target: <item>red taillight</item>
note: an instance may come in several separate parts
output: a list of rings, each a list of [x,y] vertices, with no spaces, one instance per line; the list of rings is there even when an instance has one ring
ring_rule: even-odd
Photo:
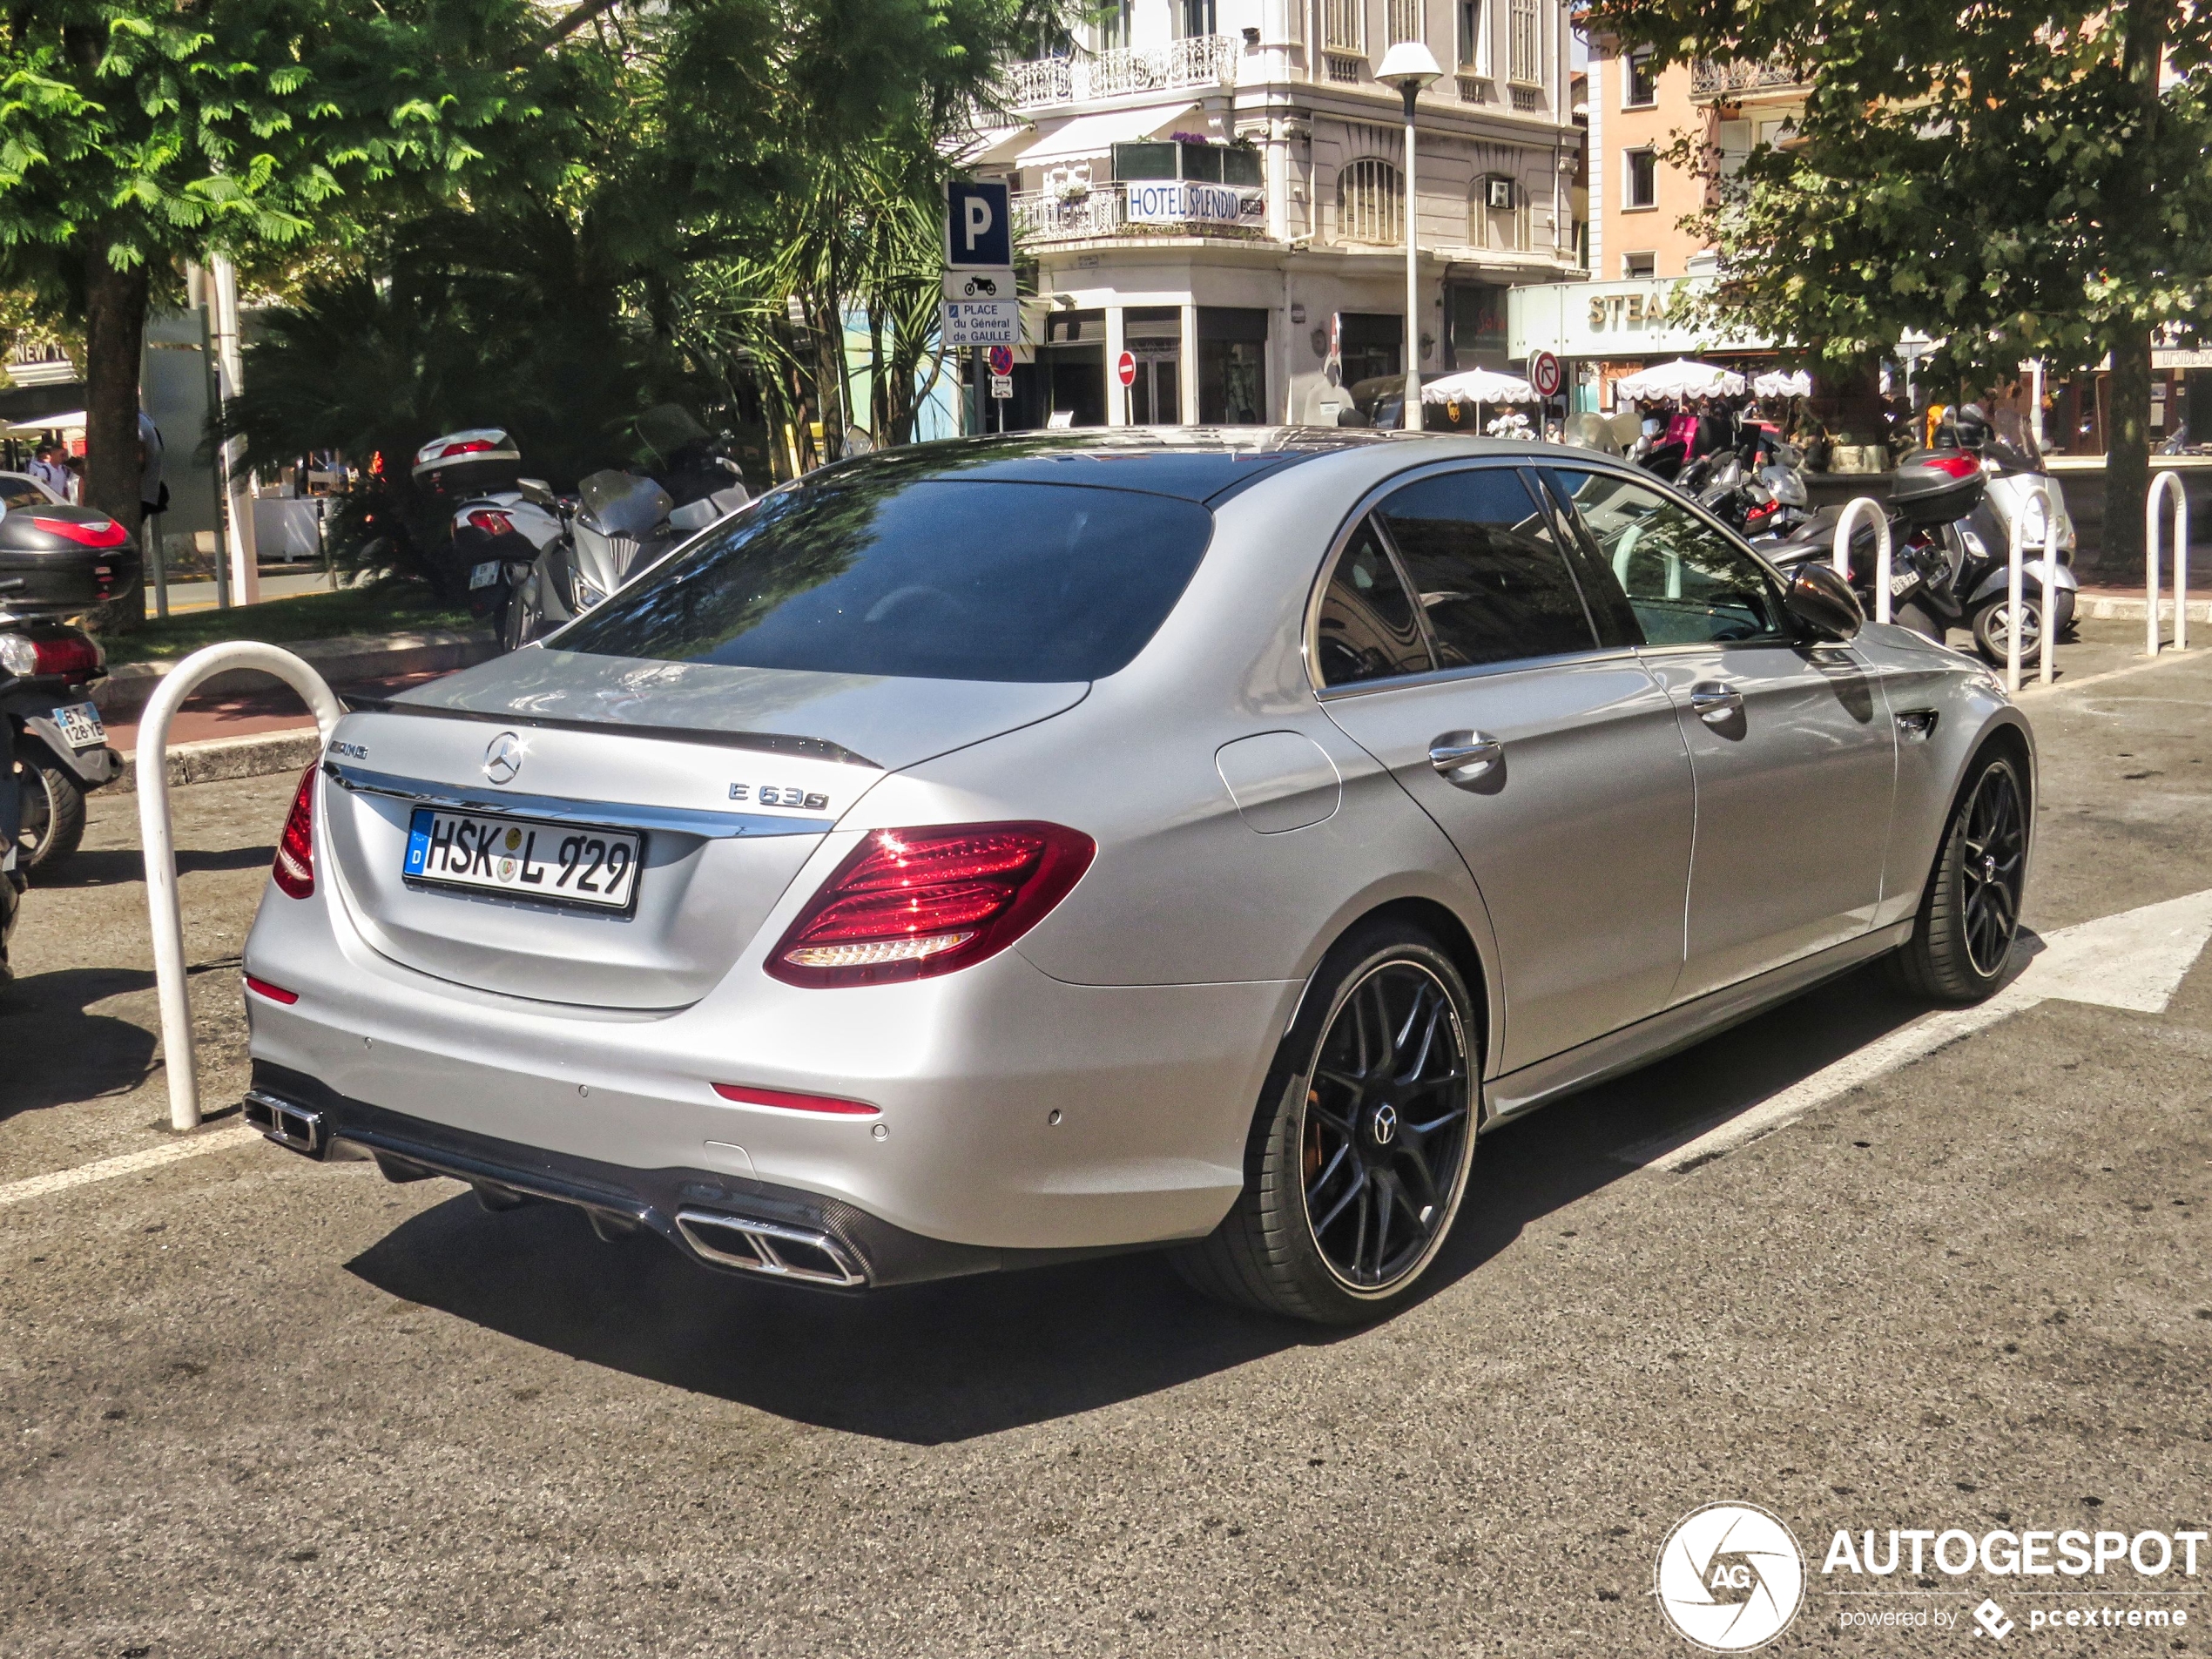
[[[512,532],[514,528],[510,518],[504,513],[494,509],[478,509],[466,513],[465,519],[469,525],[488,536],[502,536]]]
[[[32,514],[30,520],[33,528],[84,546],[98,548],[111,548],[123,545],[129,541],[129,533],[119,522],[111,519],[87,521],[64,520]]]
[[[1980,470],[1980,464],[1977,458],[1968,454],[1946,452],[1931,455],[1922,458],[1922,463],[1954,479],[1961,479],[1978,474]]]
[[[246,987],[251,991],[263,997],[283,1005],[292,1005],[298,1001],[300,994],[276,986],[248,974],[244,976]]]
[[[732,1102],[789,1109],[842,1116],[879,1116],[880,1109],[871,1104],[849,1099],[714,1082],[711,1086],[716,1094]]]
[[[473,454],[489,452],[496,446],[488,440],[476,439],[446,444],[440,448],[436,459],[448,460]]]
[[[98,673],[102,663],[98,647],[83,635],[70,634],[57,637],[35,638],[30,642],[34,656],[34,676],[64,676],[75,679]]]
[[[273,861],[273,879],[280,891],[293,899],[306,899],[314,892],[313,814],[314,811],[314,790],[319,763],[311,763],[302,777],[284,828]]]
[[[873,832],[843,863],[788,930],[766,964],[768,973],[788,984],[811,987],[850,986],[905,981],[954,971],[998,953],[1027,932],[1073,888],[1096,855],[1091,838],[1058,825],[1027,822]]]

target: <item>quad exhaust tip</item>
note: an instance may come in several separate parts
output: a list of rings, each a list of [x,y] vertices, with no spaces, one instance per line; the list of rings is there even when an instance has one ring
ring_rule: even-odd
[[[750,1218],[687,1208],[677,1214],[676,1224],[686,1242],[702,1258],[728,1267],[799,1281],[847,1287],[865,1285],[867,1276],[853,1261],[846,1246],[831,1234]]]
[[[325,1128],[322,1115],[256,1089],[247,1092],[241,1105],[244,1120],[273,1142],[310,1157],[320,1157],[325,1146]]]

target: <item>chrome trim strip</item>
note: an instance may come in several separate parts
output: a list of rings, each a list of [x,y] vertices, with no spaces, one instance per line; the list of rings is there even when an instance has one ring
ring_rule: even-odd
[[[469,792],[461,786],[425,782],[325,760],[323,772],[348,792],[381,795],[417,805],[455,810],[518,814],[555,820],[645,830],[671,831],[707,839],[764,838],[827,833],[834,826],[834,819],[778,817],[516,793]]]
[[[706,1211],[686,1209],[677,1213],[676,1224],[687,1244],[705,1259],[745,1271],[817,1283],[851,1286],[866,1285],[866,1275],[855,1267],[842,1244],[830,1234]],[[826,1255],[840,1270],[834,1274],[789,1264],[773,1248],[777,1240],[806,1246]],[[741,1234],[756,1253],[753,1258],[740,1257],[703,1242],[693,1231],[694,1224]]]
[[[276,1143],[311,1156],[320,1155],[323,1136],[322,1115],[260,1089],[249,1089],[241,1103],[241,1114],[246,1123]]]

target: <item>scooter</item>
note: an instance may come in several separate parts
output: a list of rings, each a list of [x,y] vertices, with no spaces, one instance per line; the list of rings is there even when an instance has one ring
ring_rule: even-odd
[[[453,562],[466,577],[467,600],[472,616],[506,637],[514,591],[538,556],[563,532],[561,516],[521,488],[519,449],[503,428],[476,428],[436,437],[419,449],[411,473],[418,486],[429,496],[454,502],[449,523]]]
[[[121,775],[121,758],[107,745],[105,726],[90,691],[105,673],[101,650],[87,633],[64,621],[129,590],[139,578],[139,560],[124,524],[91,509],[42,502],[0,511],[0,716],[10,724],[12,774],[20,786],[22,819],[17,849],[18,874],[56,868],[76,851],[84,833],[86,794]]]

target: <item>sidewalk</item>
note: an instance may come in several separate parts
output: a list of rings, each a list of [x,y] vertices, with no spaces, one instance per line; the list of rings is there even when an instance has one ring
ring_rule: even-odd
[[[2146,620],[2148,608],[2145,588],[2140,584],[2131,587],[2105,583],[2082,584],[2077,597],[2077,616],[2099,620]],[[2193,577],[2187,612],[2189,621],[2212,623],[2212,582]],[[2174,615],[2174,603],[2171,595],[2172,575],[2168,571],[2163,586],[2159,616],[2169,623]]]

